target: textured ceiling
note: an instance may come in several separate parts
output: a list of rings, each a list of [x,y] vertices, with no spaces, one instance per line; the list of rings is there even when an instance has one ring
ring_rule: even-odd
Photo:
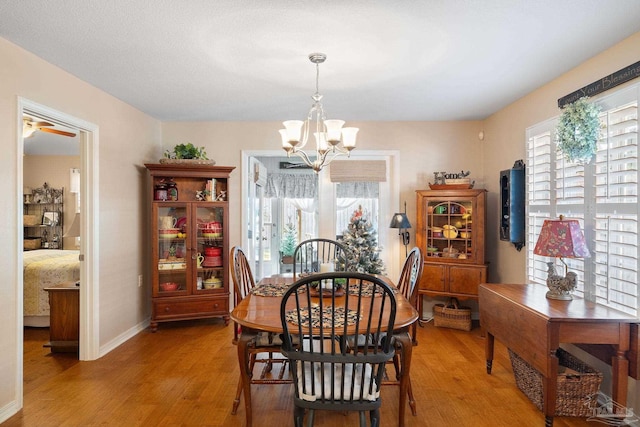
[[[7,0],[0,1],[0,36],[162,121],[275,121],[305,117],[315,88],[315,67],[306,59],[309,52],[325,52],[329,58],[320,68],[320,90],[328,117],[349,120],[468,120],[484,118],[623,39],[640,30],[640,0],[487,0],[375,1],[213,0],[118,0],[114,1],[74,0],[59,1]]]

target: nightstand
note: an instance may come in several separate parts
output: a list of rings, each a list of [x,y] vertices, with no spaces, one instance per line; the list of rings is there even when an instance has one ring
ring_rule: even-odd
[[[76,286],[75,282],[65,282],[44,289],[49,292],[50,316],[50,342],[43,346],[50,347],[53,353],[62,352],[78,352],[79,348],[79,286]]]

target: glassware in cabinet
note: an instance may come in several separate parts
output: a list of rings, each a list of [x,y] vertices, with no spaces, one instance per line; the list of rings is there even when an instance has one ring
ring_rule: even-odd
[[[485,254],[486,190],[480,189],[465,189],[453,190],[417,190],[416,245],[425,253],[425,262],[444,263],[479,264],[485,264]]]
[[[429,198],[424,200],[426,207],[426,237],[427,247],[423,248],[426,257],[436,257],[472,261],[476,253],[473,249],[474,238],[472,230],[473,226],[473,213],[474,199],[452,199],[443,200],[436,198]]]

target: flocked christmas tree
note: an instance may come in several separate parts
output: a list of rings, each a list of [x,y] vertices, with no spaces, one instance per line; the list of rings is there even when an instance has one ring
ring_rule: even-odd
[[[284,227],[280,248],[281,255],[284,257],[289,257],[293,256],[295,249],[297,245],[297,232],[295,227],[292,222],[288,222]]]
[[[383,262],[380,258],[380,249],[377,242],[377,233],[372,224],[365,216],[360,205],[358,209],[353,213],[348,228],[344,231],[342,242],[350,252],[351,256],[349,271],[354,271],[372,274],[383,274],[386,270]]]

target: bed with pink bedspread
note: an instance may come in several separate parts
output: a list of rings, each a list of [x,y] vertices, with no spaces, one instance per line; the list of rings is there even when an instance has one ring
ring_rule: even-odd
[[[24,326],[30,326],[45,327],[49,326],[49,311],[48,292],[43,289],[63,282],[78,281],[80,276],[79,250],[71,250],[39,249],[41,250],[24,251]]]

